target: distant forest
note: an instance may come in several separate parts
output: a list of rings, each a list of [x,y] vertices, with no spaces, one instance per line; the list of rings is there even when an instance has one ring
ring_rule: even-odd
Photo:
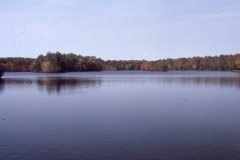
[[[109,71],[122,70],[132,70],[155,71],[182,70],[206,70],[219,71],[230,70],[228,71],[236,70],[240,70],[240,54],[230,55],[211,56],[199,57],[183,58],[171,59],[171,58],[153,61],[141,60],[103,60],[99,58],[92,56],[84,56],[73,54],[74,53],[63,54],[59,52],[53,53],[49,52],[45,55],[39,55],[36,59],[32,58],[10,57],[4,58],[0,58],[0,70],[7,72],[36,72],[55,73],[68,72],[91,71],[101,71],[105,70]]]

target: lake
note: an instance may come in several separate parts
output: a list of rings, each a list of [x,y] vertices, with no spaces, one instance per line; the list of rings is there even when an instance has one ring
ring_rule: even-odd
[[[100,72],[63,73],[59,74],[29,73],[6,73],[0,81],[0,158],[5,160],[14,159],[86,159],[123,160],[134,159],[138,160],[153,159],[170,160],[174,159],[183,160],[240,160],[240,73],[233,72],[193,71],[150,72],[136,71],[105,71]]]

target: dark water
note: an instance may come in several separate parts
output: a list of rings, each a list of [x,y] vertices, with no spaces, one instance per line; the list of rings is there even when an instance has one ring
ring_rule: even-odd
[[[106,72],[93,72],[87,73],[47,74],[23,73],[6,73],[0,83],[0,159],[85,159],[104,159],[108,160],[143,159],[165,159],[196,160],[205,159],[230,160],[240,159],[240,74],[231,72]]]

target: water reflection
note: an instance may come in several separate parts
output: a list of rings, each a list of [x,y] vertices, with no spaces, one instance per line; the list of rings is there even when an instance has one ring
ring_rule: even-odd
[[[2,79],[0,82],[0,94],[2,91],[3,93],[6,88],[10,87],[23,88],[37,86],[37,89],[42,92],[45,91],[46,91],[50,94],[59,94],[59,93],[68,91],[69,93],[71,92],[85,88],[93,88],[100,85],[101,84],[101,80],[95,79],[90,79],[74,78],[48,77],[49,78],[45,77],[44,78],[30,79],[9,79],[11,78],[6,79]]]
[[[138,77],[110,78],[112,77],[98,78],[95,77],[91,78],[80,78],[46,77],[41,77],[43,78],[29,79],[9,78],[0,80],[0,93],[4,92],[8,87],[15,87],[19,88],[23,87],[23,88],[32,86],[38,86],[36,87],[40,92],[46,91],[50,94],[58,94],[62,92],[67,92],[65,91],[71,92],[82,89],[87,88],[96,88],[102,85],[103,82],[107,83],[104,85],[115,85],[118,83],[124,84],[130,83],[134,84],[135,83],[143,83],[147,82],[156,83],[162,85],[166,85],[170,86],[175,85],[179,85],[189,87],[193,86],[194,87],[214,87],[221,88],[225,87],[236,88],[240,89],[240,77],[152,77],[148,78],[144,77]]]
[[[0,79],[0,94],[4,89],[5,85],[4,84],[4,80]]]
[[[28,79],[1,79],[0,82],[0,93],[4,91],[6,88],[7,87],[17,87],[15,88],[20,87],[24,87],[29,86],[32,82],[32,80]]]
[[[49,94],[56,93],[60,93],[64,91],[73,91],[79,89],[91,87],[95,87],[101,84],[101,80],[93,79],[89,79],[71,78],[58,78],[60,77],[52,78],[48,78],[44,77],[46,78],[40,78],[36,80],[36,84],[38,85],[38,89],[41,91],[42,91],[46,90]]]
[[[163,77],[165,78],[158,79],[158,81],[163,83],[167,85],[172,85],[174,84],[198,87],[216,87],[220,88],[227,87],[231,87],[229,88],[235,87],[240,88],[240,77],[173,77],[175,78],[169,77]]]

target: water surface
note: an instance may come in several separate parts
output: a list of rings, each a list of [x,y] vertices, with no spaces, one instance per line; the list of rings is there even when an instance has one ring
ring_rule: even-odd
[[[240,98],[240,74],[232,72],[195,72],[191,71],[179,72],[175,71],[169,72],[137,72],[114,71],[108,72],[66,73],[62,74],[26,73],[6,73],[0,83],[0,159],[184,159],[198,160],[203,159],[240,159]]]

